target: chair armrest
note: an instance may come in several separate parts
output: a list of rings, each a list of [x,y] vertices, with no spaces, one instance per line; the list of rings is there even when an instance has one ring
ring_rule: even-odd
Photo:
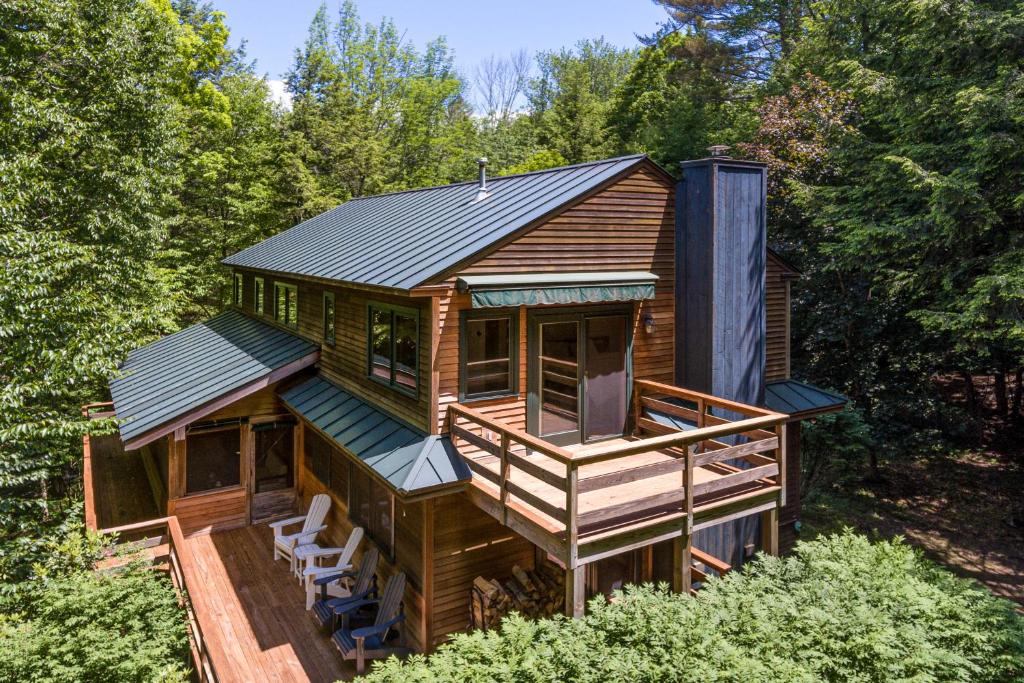
[[[332,605],[334,614],[337,616],[354,611],[362,607],[372,605],[379,604],[380,600],[375,598],[371,599],[360,599],[357,595],[350,598],[342,598],[340,604]]]
[[[346,565],[342,567],[308,567],[303,570],[303,575],[307,577],[317,577],[321,575],[333,574],[336,578],[351,577],[355,577],[354,573],[349,571],[353,565]]]
[[[325,585],[342,578],[352,578],[356,575],[354,572],[348,571],[340,572],[336,571],[333,573],[325,576],[314,578],[314,585]],[[324,568],[327,569],[337,569],[335,568]]]
[[[307,539],[314,540],[316,535],[322,531],[326,530],[327,526],[322,524],[320,527],[311,530],[307,532],[298,532],[289,536],[296,538],[297,542]]]
[[[302,522],[306,519],[306,515],[298,516],[268,523],[269,527],[276,530],[286,526]]]
[[[384,633],[401,621],[403,621],[405,617],[404,613],[401,613],[392,619],[382,624],[358,628],[351,631],[351,636],[355,639],[363,639],[370,636]]]
[[[318,548],[305,552],[305,558],[317,558],[341,554],[344,550],[344,548],[338,548],[333,547],[329,548]]]

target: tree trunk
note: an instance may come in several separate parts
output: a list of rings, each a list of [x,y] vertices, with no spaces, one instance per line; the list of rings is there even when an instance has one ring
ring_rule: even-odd
[[[1021,416],[1022,401],[1024,401],[1024,367],[1018,367],[1015,372],[1015,389],[1012,406],[1011,420],[1017,425],[1021,420]]]
[[[978,413],[977,408],[977,396],[973,380],[973,376],[966,370],[961,370],[959,373],[964,382],[964,390],[965,398],[968,410],[972,418],[976,418]]]
[[[1006,374],[1004,370],[1000,369],[994,373],[994,386],[997,415],[1004,420],[1008,415],[1007,389]]]

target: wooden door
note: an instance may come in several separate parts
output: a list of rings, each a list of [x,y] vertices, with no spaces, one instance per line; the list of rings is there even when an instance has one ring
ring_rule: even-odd
[[[296,428],[294,420],[275,420],[251,424],[252,462],[250,515],[253,521],[281,514],[289,513],[293,510],[296,494],[296,477],[295,456]]]

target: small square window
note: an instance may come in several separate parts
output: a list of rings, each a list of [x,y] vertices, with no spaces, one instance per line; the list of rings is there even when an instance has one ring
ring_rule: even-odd
[[[254,279],[254,312],[258,314],[263,314],[264,312],[265,299],[264,280],[261,276]]]
[[[276,321],[291,328],[297,328],[297,286],[275,282],[274,312]]]
[[[234,273],[233,278],[233,291],[232,300],[234,305],[241,306],[243,297],[243,275],[240,273]]]
[[[335,315],[335,294],[332,292],[324,292],[323,299],[323,334],[325,343],[333,346],[336,340],[335,329],[336,320]]]

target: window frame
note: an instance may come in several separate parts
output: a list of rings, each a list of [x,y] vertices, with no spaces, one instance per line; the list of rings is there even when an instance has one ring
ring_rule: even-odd
[[[297,285],[274,280],[274,318],[275,322],[291,329],[298,329],[298,289]],[[294,322],[288,322],[288,295],[285,296],[284,313],[283,318],[280,309],[280,299],[278,292],[279,287],[283,289],[287,292],[291,292],[295,302],[295,318]]]
[[[421,345],[420,310],[410,307],[373,301],[368,301],[366,307],[366,368],[367,376],[373,381],[412,398],[418,398],[420,386],[420,363]],[[397,382],[395,355],[396,350],[395,319],[396,313],[404,316],[413,318],[415,322],[416,364],[414,369],[415,387],[411,388]],[[373,325],[372,318],[374,310],[385,311],[390,314],[390,378],[387,380],[374,374],[373,369]]]
[[[254,292],[253,310],[256,314],[263,315],[265,310],[265,279],[260,276],[254,276]]]
[[[232,304],[238,307],[242,307],[244,299],[244,275],[239,272],[233,272],[233,281]]]
[[[242,488],[244,480],[243,474],[246,466],[242,443],[242,424],[240,420],[229,420],[225,422],[202,423],[186,428],[184,466],[185,476],[182,482],[182,497],[185,498],[235,490]],[[213,433],[231,431],[237,432],[239,445],[238,458],[238,483],[198,490],[190,490],[189,483],[189,464],[193,449],[189,448],[188,437],[193,436],[197,437]]]
[[[485,310],[462,310],[460,317],[459,340],[459,402],[485,401],[499,398],[518,397],[520,376],[519,359],[520,332],[519,327],[520,312],[518,308],[502,308]],[[468,358],[467,328],[470,321],[504,318],[509,319],[509,357],[510,379],[509,388],[504,390],[471,394],[467,392],[468,378],[467,370]]]
[[[336,297],[334,292],[329,290],[324,290],[322,298],[322,331],[324,342],[330,346],[336,345]],[[328,301],[329,305],[330,314],[328,314]],[[328,328],[330,332],[328,335]]]

